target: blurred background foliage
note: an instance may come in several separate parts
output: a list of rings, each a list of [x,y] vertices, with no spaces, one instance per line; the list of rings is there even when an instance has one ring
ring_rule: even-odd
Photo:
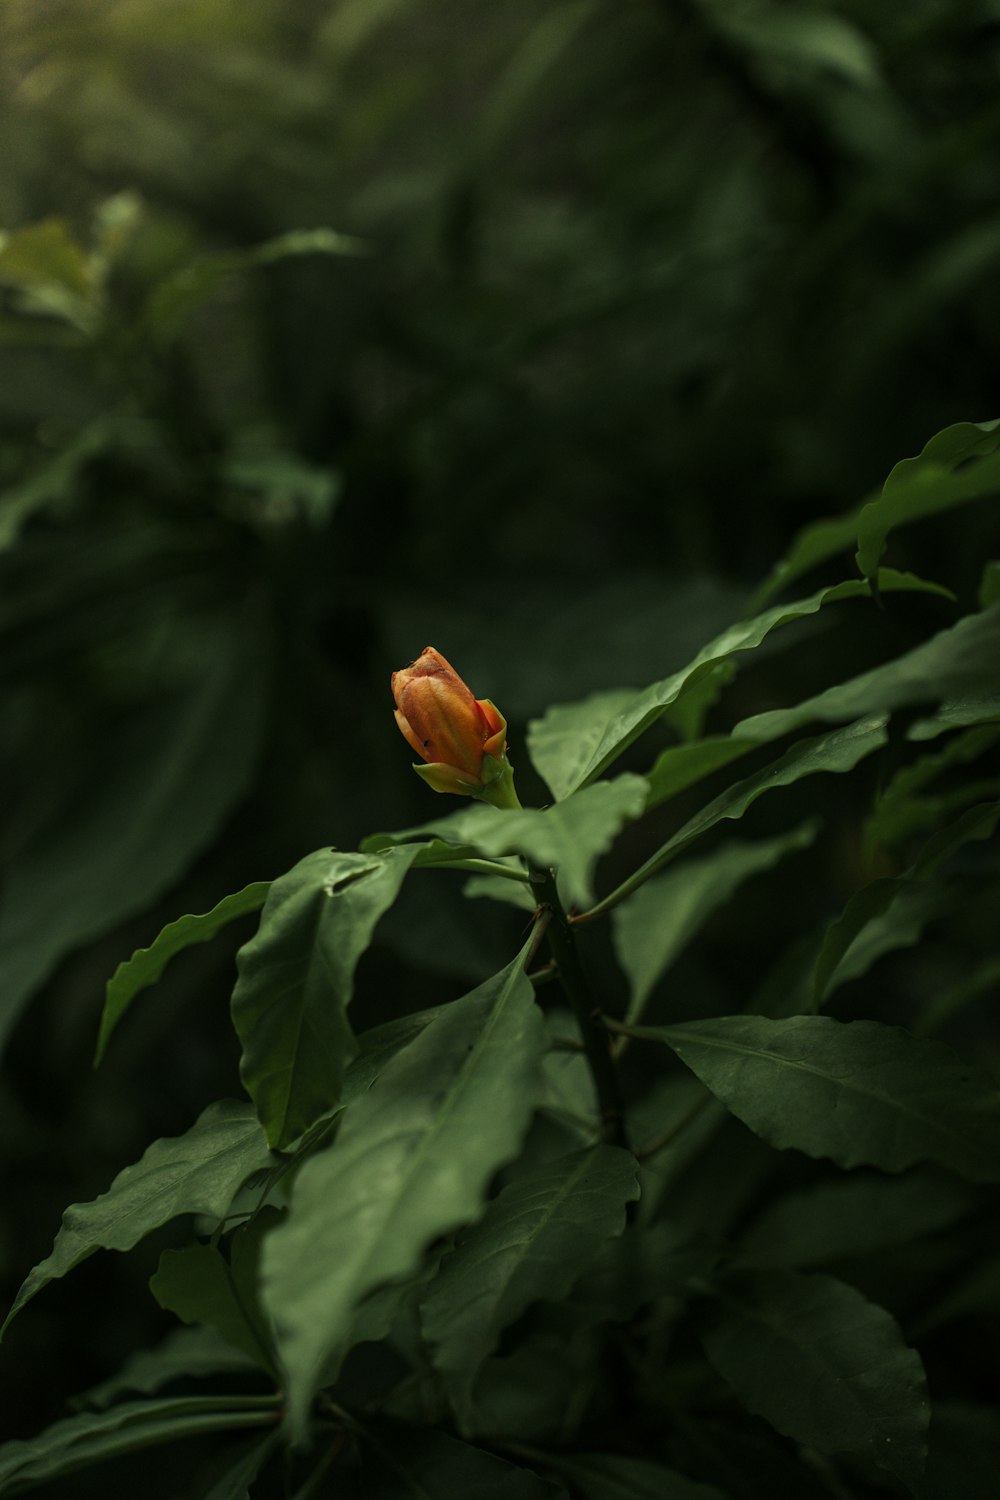
[[[801,524],[856,504],[939,427],[1000,412],[1000,157],[1000,6],[994,1],[548,0],[3,0],[0,69],[0,766],[5,814],[1,824],[0,1027],[9,1047],[0,1104],[7,1184],[0,1271],[10,1292],[48,1247],[64,1203],[92,1196],[155,1135],[183,1130],[207,1100],[236,1090],[236,1048],[225,1016],[234,949],[253,924],[183,957],[123,1028],[99,1077],[88,1071],[105,979],[167,920],[283,870],[309,849],[426,817],[427,801],[389,717],[388,674],[432,642],[509,715],[516,761],[526,720],[552,702],[665,675],[735,616]],[[30,1434],[167,1324],[144,1291],[161,1242],[144,1256],[99,1256],[20,1320],[0,1361],[0,1400],[12,1433]],[[399,990],[428,1005],[505,963],[524,917],[480,901],[460,918],[457,883],[409,891],[363,967],[360,1000],[380,1020]],[[734,977],[764,969],[782,942],[837,907],[858,878],[864,789],[829,791],[846,802],[828,846],[826,889],[768,878],[691,969],[689,990],[714,1009]],[[804,624],[776,662],[767,652],[731,690],[734,716],[783,701],[900,647],[944,606],[923,596],[890,609],[879,645],[859,616],[830,645],[828,621]],[[892,556],[972,598],[990,521],[981,506],[959,529],[929,523],[894,541]],[[81,1475],[71,1494],[103,1493],[104,1480]]]

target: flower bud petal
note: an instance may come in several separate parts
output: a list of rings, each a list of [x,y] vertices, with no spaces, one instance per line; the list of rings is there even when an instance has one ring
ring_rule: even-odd
[[[483,757],[487,754],[499,759],[503,754],[507,724],[489,700],[480,702],[443,656],[429,646],[411,666],[393,674],[391,682],[399,728],[415,752],[429,765],[449,767],[461,774],[464,790],[481,786]]]

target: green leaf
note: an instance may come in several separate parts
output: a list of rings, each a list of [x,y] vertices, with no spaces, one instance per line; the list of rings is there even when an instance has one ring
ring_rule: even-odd
[[[925,793],[927,787],[952,768],[971,764],[1000,739],[1000,726],[988,725],[970,729],[951,738],[942,749],[922,755],[898,771],[882,792],[865,825],[864,841],[866,854],[870,861],[879,848],[893,849],[914,834],[928,831],[950,810],[956,810],[954,792],[942,796]],[[964,802],[983,799],[975,795],[967,796],[964,784],[956,790]]]
[[[76,1408],[105,1409],[124,1392],[152,1394],[175,1380],[206,1377],[218,1374],[243,1373],[256,1370],[259,1362],[237,1351],[210,1326],[175,1328],[155,1347],[138,1351],[128,1357],[119,1371],[101,1383],[88,1389],[72,1402]]]
[[[873,581],[891,529],[981,498],[995,497],[1000,489],[1000,421],[956,424],[933,436],[919,455],[896,464],[886,481],[880,497],[863,507],[858,522],[858,565],[865,576]]]
[[[888,1248],[907,1244],[947,1228],[972,1210],[975,1201],[969,1189],[949,1177],[924,1169],[917,1169],[892,1178],[864,1170],[785,1194],[765,1207],[739,1239],[737,1253],[764,1265],[800,1268],[875,1255]]]
[[[593,915],[600,913],[607,904],[619,902],[721,821],[739,819],[760,796],[767,792],[791,785],[806,776],[821,773],[845,773],[887,742],[887,716],[871,716],[841,728],[794,744],[777,759],[741,781],[732,784],[691,818],[612,895],[593,909]]]
[[[200,1500],[249,1500],[249,1486],[258,1476],[266,1461],[278,1445],[278,1434],[270,1434],[243,1454],[212,1486]]]
[[[288,258],[303,255],[355,256],[365,252],[366,242],[325,227],[290,231],[253,247],[202,256],[171,275],[152,290],[143,313],[143,319],[152,338],[161,343],[169,341],[179,330],[190,314],[199,306],[228,278],[239,273]]]
[[[63,219],[49,218],[8,233],[0,233],[0,284],[15,288],[19,295],[21,311],[59,317],[86,333],[94,331],[98,309],[97,290],[85,250],[72,236]]]
[[[867,973],[885,954],[918,944],[927,925],[952,913],[964,898],[958,884],[921,884],[902,880],[873,882],[852,897],[840,919],[820,935],[819,945],[794,1008],[769,1013],[786,1015],[820,1009],[839,986]],[[791,986],[787,992],[790,999],[795,995]],[[823,970],[816,967],[822,960]]]
[[[269,882],[257,882],[222,900],[206,914],[183,916],[167,925],[148,948],[136,950],[130,958],[120,964],[108,982],[95,1058],[95,1067],[101,1061],[112,1033],[133,999],[141,990],[156,983],[172,958],[191,945],[208,941],[228,923],[263,907],[269,890]]]
[[[635,1159],[627,1152],[605,1144],[561,1158],[513,1179],[490,1204],[480,1222],[460,1235],[453,1253],[446,1257],[421,1307],[424,1336],[433,1347],[432,1361],[442,1376],[463,1430],[470,1430],[473,1410],[472,1389],[478,1369],[497,1344],[503,1329],[513,1323],[531,1303],[544,1299],[559,1300],[594,1260],[605,1242],[625,1228],[625,1205],[639,1196]]]
[[[269,1142],[278,1148],[288,1145],[337,1104],[346,1068],[358,1049],[347,1015],[357,963],[369,945],[378,920],[394,901],[416,851],[404,848],[378,857],[323,849],[308,856],[272,884],[257,933],[236,957],[239,976],[232,998],[233,1023],[243,1047],[240,1077],[257,1106]]]
[[[484,898],[515,906],[530,913],[534,912],[536,903],[528,885],[501,877],[485,875],[473,877],[466,881],[463,887],[463,896],[468,899],[477,899]]]
[[[363,1430],[363,1493],[366,1500],[474,1500],[566,1500],[565,1493],[530,1471],[433,1429],[384,1420],[365,1423]]]
[[[257,1305],[257,1278],[262,1234],[271,1228],[277,1215],[274,1211],[262,1223],[254,1222],[238,1230],[232,1237],[229,1260],[212,1244],[196,1244],[179,1250],[167,1249],[162,1253],[157,1271],[150,1279],[150,1289],[160,1306],[176,1315],[186,1324],[208,1324],[230,1344],[272,1375],[275,1371],[268,1329]]]
[[[0,553],[10,548],[17,540],[23,529],[34,516],[70,497],[76,489],[78,478],[89,462],[121,440],[121,424],[114,417],[103,415],[82,428],[76,436],[45,461],[35,466],[16,484],[0,491]]]
[[[772,740],[816,720],[835,722],[870,714],[882,714],[907,706],[980,693],[992,679],[1000,649],[1000,604],[980,613],[970,615],[903,655],[789,708],[770,711],[742,721],[733,729],[733,737]]]
[[[602,694],[581,703],[555,706],[540,720],[529,724],[527,742],[532,761],[559,801],[601,775],[623,751],[686,693],[694,690],[706,674],[714,673],[719,663],[738,653],[755,649],[777,628],[813,614],[826,605],[851,598],[871,595],[867,582],[856,580],[820,590],[806,599],[774,607],[753,618],[733,625],[705,647],[688,666],[627,699],[622,692]],[[883,569],[879,582],[883,591],[934,587],[910,576]]]
[[[637,1028],[637,1035],[666,1043],[735,1116],[777,1149],[793,1148],[815,1157],[828,1157],[845,1169],[867,1164],[895,1173],[921,1161],[936,1162],[974,1181],[1000,1182],[1000,1094],[988,1072],[964,1061],[943,1043],[913,1038],[904,1030],[867,1020],[844,1023],[827,1017],[801,1015],[777,1021],[758,1016],[731,1016],[664,1027]]]
[[[862,888],[851,897],[842,913],[828,929],[818,956],[814,977],[814,1001],[818,1007],[838,981],[864,971],[855,962],[851,964],[851,951],[866,928],[875,920],[887,914],[899,898],[909,894],[910,883],[929,880],[941,864],[968,841],[991,837],[1000,818],[1000,801],[969,809],[952,825],[941,830],[928,840],[912,868],[900,876],[877,880]],[[875,957],[886,949],[883,943],[877,949]],[[905,927],[899,938],[905,942]]]
[[[539,868],[557,868],[569,902],[585,904],[591,900],[590,877],[595,862],[609,847],[623,826],[643,813],[647,783],[639,776],[626,774],[587,789],[547,809],[500,810],[476,804],[442,819],[393,834],[375,834],[365,840],[361,848],[375,852],[431,835],[452,845],[452,858],[476,855],[492,858],[518,853]]]
[[[745,8],[713,5],[709,9],[715,26],[735,43],[750,53],[755,71],[766,71],[769,64],[781,65],[776,77],[782,77],[785,68],[793,68],[798,78],[809,71],[834,73],[859,88],[877,88],[882,82],[878,53],[868,35],[843,17],[826,11],[790,11],[782,7],[756,6]]]
[[[985,609],[994,604],[1000,602],[1000,560],[992,559],[984,563],[977,595],[977,604],[980,609]]]
[[[924,1469],[930,1409],[920,1356],[906,1345],[895,1319],[852,1287],[826,1276],[770,1270],[737,1274],[724,1282],[718,1302],[705,1314],[701,1334],[707,1356],[748,1409],[797,1442],[829,1454],[848,1453],[864,1457],[897,1476],[912,1490]]]
[[[10,872],[0,910],[0,1045],[13,1027],[26,1000],[72,949],[109,931],[169,890],[201,851],[209,845],[246,790],[256,767],[267,681],[257,619],[240,612],[204,625],[203,653],[197,677],[185,691],[149,708],[109,736],[105,778],[91,787],[73,820],[46,829]]]
[[[672,1469],[647,1460],[617,1455],[585,1452],[568,1457],[560,1453],[546,1456],[546,1462],[558,1472],[565,1475],[585,1500],[726,1500],[723,1492],[714,1485],[700,1483]]]
[[[629,981],[631,994],[626,1018],[630,1023],[640,1016],[656,984],[713,913],[727,903],[742,883],[754,875],[773,868],[786,854],[806,848],[814,841],[819,825],[815,820],[776,838],[754,842],[729,842],[702,859],[688,861],[670,873],[646,884],[613,913],[614,943],[619,962]]]
[[[753,596],[752,607],[759,609],[788,585],[828,560],[856,545],[858,527],[864,504],[848,513],[811,522],[798,533],[785,557],[775,565],[768,577]]]
[[[492,1174],[517,1153],[540,1090],[540,1069],[547,1038],[531,985],[523,973],[524,953],[502,972],[445,1009],[387,1065],[368,1092],[351,1103],[333,1146],[305,1161],[294,1183],[290,1218],[269,1236],[263,1254],[263,1301],[274,1322],[284,1368],[293,1430],[300,1435],[318,1378],[345,1345],[355,1307],[378,1285],[414,1274],[430,1241],[476,1218]]]
[[[127,1251],[149,1232],[181,1214],[205,1214],[221,1219],[240,1186],[253,1173],[267,1166],[271,1159],[264,1135],[251,1105],[226,1099],[208,1107],[184,1135],[154,1141],[139,1161],[120,1172],[106,1193],[89,1203],[71,1205],[65,1212],[50,1255],[32,1270],[21,1287],[2,1329],[44,1285],[65,1275],[100,1248]]]
[[[55,1423],[33,1440],[9,1442],[0,1447],[0,1490],[5,1496],[16,1494],[98,1462],[156,1444],[223,1431],[274,1425],[280,1417],[277,1397],[181,1397],[123,1403],[101,1413],[83,1413]]]
[[[759,742],[752,740],[738,740],[730,736],[711,736],[691,743],[668,747],[662,751],[646,776],[649,787],[646,806],[649,810],[708,776],[759,747]]]

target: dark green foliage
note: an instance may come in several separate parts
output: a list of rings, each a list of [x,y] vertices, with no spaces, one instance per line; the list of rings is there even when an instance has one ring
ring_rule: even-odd
[[[1000,495],[996,19],[987,5],[688,0],[498,0],[6,0],[0,74],[0,942],[0,1141],[8,1207],[0,1242],[8,1317],[0,1357],[0,1493],[163,1500],[642,1500],[974,1500],[995,1494],[1000,1146],[996,830],[1000,815]],[[432,642],[505,714],[522,809],[432,798],[392,725],[388,676]]]

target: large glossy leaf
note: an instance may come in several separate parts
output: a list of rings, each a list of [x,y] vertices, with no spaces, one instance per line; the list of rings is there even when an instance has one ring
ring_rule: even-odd
[[[149,948],[139,949],[127,960],[121,963],[108,983],[95,1057],[95,1065],[100,1062],[113,1031],[136,995],[157,981],[172,958],[191,945],[208,941],[229,923],[262,907],[269,891],[269,882],[257,882],[223,899],[206,914],[185,915],[167,925]]]
[[[369,945],[378,920],[394,901],[416,851],[406,848],[379,856],[324,850],[314,852],[272,884],[257,933],[236,956],[239,976],[232,998],[233,1021],[243,1047],[241,1077],[256,1105],[269,1141],[278,1148],[289,1144],[337,1104],[346,1068],[358,1049],[347,1015],[357,963]]]
[[[982,423],[958,423],[936,434],[926,445],[920,455],[897,463],[886,481],[880,497],[863,506],[858,519],[858,565],[865,576],[874,579],[888,534],[894,528],[978,499],[996,497],[1000,488],[1000,421]]]
[[[278,1397],[225,1396],[217,1397],[180,1397],[122,1403],[103,1412],[77,1415],[55,1423],[33,1440],[9,1442],[0,1447],[0,1491],[4,1496],[18,1494],[98,1462],[163,1442],[242,1428],[273,1427],[279,1419]]]
[[[145,711],[109,739],[105,778],[91,788],[72,820],[44,830],[10,873],[0,911],[0,1044],[4,1041],[27,999],[72,949],[107,932],[166,892],[214,837],[248,786],[258,755],[266,679],[254,622],[241,615],[204,625],[203,675],[183,694]]]
[[[702,1337],[707,1356],[750,1411],[765,1418],[782,1434],[827,1454],[850,1453],[869,1459],[913,1488],[924,1469],[930,1410],[922,1364],[917,1353],[906,1345],[895,1319],[856,1290],[830,1277],[774,1270],[744,1273],[726,1279],[717,1302],[703,1318]]]
[[[727,1500],[722,1491],[714,1485],[701,1483],[665,1466],[648,1460],[614,1454],[592,1453],[585,1452],[568,1457],[560,1453],[552,1458],[553,1467],[570,1481],[584,1500]]]
[[[727,902],[744,881],[775,866],[786,854],[809,847],[819,829],[815,820],[776,838],[754,842],[728,842],[701,860],[688,860],[671,872],[644,885],[613,913],[614,942],[619,962],[629,980],[631,993],[626,1019],[631,1022],[639,1018],[655,985],[712,914]]]
[[[99,1249],[129,1250],[145,1235],[178,1215],[202,1213],[218,1218],[225,1214],[238,1188],[251,1174],[266,1166],[271,1158],[262,1129],[250,1104],[226,1100],[209,1106],[185,1135],[154,1141],[139,1161],[120,1172],[106,1193],[89,1203],[71,1205],[65,1212],[50,1255],[32,1270],[20,1289],[4,1326],[46,1283],[63,1276]]]
[[[626,774],[588,789],[557,805],[540,810],[499,810],[476,804],[442,819],[394,834],[373,834],[361,847],[377,851],[412,840],[430,836],[454,845],[453,857],[476,855],[488,857],[519,854],[537,866],[557,869],[568,901],[584,904],[590,900],[590,875],[597,858],[607,850],[624,824],[640,815],[645,806],[646,782],[639,776]]]
[[[565,1493],[530,1470],[435,1430],[384,1419],[365,1423],[362,1434],[363,1488],[364,1500],[473,1500],[566,1500]]]
[[[915,1169],[900,1176],[887,1176],[863,1170],[786,1194],[764,1208],[739,1240],[738,1252],[762,1264],[800,1268],[874,1255],[889,1247],[905,1244],[947,1228],[972,1209],[976,1201],[971,1189],[949,1176],[926,1169]]]
[[[818,612],[825,605],[871,593],[867,582],[854,580],[821,590],[806,599],[773,607],[751,619],[735,624],[706,646],[688,666],[625,700],[622,694],[603,694],[582,703],[553,706],[543,718],[528,726],[528,747],[533,763],[559,800],[603,774],[619,755],[685,693],[695,688],[704,677],[735,654],[755,649],[777,628]],[[919,580],[884,569],[879,579],[882,589],[928,587]]]
[[[563,1297],[610,1237],[621,1233],[625,1226],[625,1205],[639,1196],[635,1158],[619,1148],[601,1145],[556,1160],[517,1177],[490,1204],[482,1220],[460,1236],[452,1254],[446,1257],[421,1307],[424,1335],[433,1348],[433,1363],[442,1376],[462,1426],[469,1431],[473,1409],[472,1389],[478,1368],[495,1347],[504,1328],[512,1324],[533,1301]]]
[[[769,740],[794,731],[813,721],[840,722],[862,715],[886,713],[906,706],[977,695],[993,680],[996,660],[1000,657],[1000,604],[980,613],[969,615],[907,653],[869,671],[826,690],[790,708],[768,711],[738,723],[733,730],[734,737]]]
[[[869,1164],[894,1173],[922,1161],[935,1162],[975,1181],[1000,1182],[1000,1092],[989,1072],[966,1062],[942,1043],[915,1039],[903,1030],[867,1020],[844,1023],[828,1017],[797,1016],[777,1021],[750,1015],[724,1017],[665,1027],[639,1028],[640,1035],[667,1043],[732,1113],[779,1150],[791,1147],[815,1157],[827,1157],[846,1168]]]
[[[334,1145],[306,1160],[295,1181],[289,1218],[266,1240],[263,1258],[263,1301],[274,1322],[284,1367],[293,1429],[301,1434],[317,1380],[347,1339],[354,1310],[375,1287],[414,1273],[430,1241],[478,1217],[491,1175],[516,1154],[541,1088],[540,1069],[547,1038],[530,983],[523,974],[523,953],[504,971],[443,1011],[386,1066],[369,1091],[350,1104]]]

